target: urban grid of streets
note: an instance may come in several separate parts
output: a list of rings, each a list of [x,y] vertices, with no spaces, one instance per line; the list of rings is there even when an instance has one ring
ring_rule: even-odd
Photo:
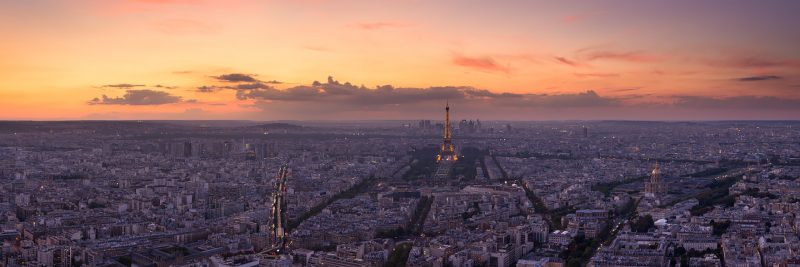
[[[443,122],[425,120],[417,122],[267,123],[227,121],[189,122],[176,121],[64,122],[0,122],[0,266],[553,266],[797,266],[800,262],[800,184],[800,124],[793,122],[644,122],[615,121],[577,122],[487,122],[464,120],[451,122],[457,161],[437,162],[442,143]],[[272,197],[280,168],[289,169],[281,214],[287,215],[288,250],[265,254],[275,243]]]

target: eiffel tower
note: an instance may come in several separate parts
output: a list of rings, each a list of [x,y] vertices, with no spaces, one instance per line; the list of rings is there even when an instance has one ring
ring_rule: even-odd
[[[455,152],[454,144],[453,146],[452,142],[452,131],[450,123],[449,110],[450,110],[448,102],[445,109],[446,113],[443,134],[443,142],[439,153],[437,156],[437,162],[446,161],[455,161],[459,158]]]

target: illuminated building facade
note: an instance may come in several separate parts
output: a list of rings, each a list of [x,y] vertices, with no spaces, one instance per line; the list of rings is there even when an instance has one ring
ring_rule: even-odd
[[[645,185],[645,197],[652,199],[659,200],[666,194],[666,187],[662,180],[661,181],[660,167],[657,163],[651,173],[650,179]]]

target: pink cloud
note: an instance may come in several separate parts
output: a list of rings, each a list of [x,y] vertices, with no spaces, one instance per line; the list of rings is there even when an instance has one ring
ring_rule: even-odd
[[[573,60],[563,57],[553,57],[554,60],[559,63],[570,66],[575,67],[580,67],[585,65]]]
[[[481,57],[468,57],[459,55],[455,55],[452,60],[453,64],[460,66],[488,72],[502,72],[506,73],[510,72],[510,68],[506,66],[499,65],[493,58],[487,56]]]
[[[582,78],[586,77],[593,78],[613,78],[620,77],[620,75],[616,73],[573,73],[574,76]]]
[[[570,24],[579,22],[584,20],[588,17],[584,15],[568,15],[563,17],[563,21]]]
[[[610,60],[632,62],[655,62],[663,60],[658,56],[637,51],[627,52],[603,51],[591,51],[583,56],[588,60]]]
[[[497,58],[503,60],[515,61],[529,63],[538,63],[540,62],[540,58],[539,56],[527,53],[518,53],[516,54],[497,54],[492,56],[493,58]]]

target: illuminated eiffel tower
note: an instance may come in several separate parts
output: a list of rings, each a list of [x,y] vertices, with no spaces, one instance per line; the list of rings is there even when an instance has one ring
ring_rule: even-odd
[[[431,182],[435,185],[444,185],[448,183],[448,179],[454,163],[458,160],[458,156],[455,151],[455,148],[452,142],[452,131],[450,123],[449,110],[449,102],[445,108],[446,113],[443,134],[443,142],[440,148],[440,150],[436,158],[437,164],[437,168],[433,175]]]
[[[455,161],[459,158],[455,152],[454,144],[453,146],[452,142],[452,131],[450,123],[449,110],[450,110],[448,102],[445,109],[446,113],[443,134],[443,142],[439,153],[437,156],[437,162],[446,161]]]

